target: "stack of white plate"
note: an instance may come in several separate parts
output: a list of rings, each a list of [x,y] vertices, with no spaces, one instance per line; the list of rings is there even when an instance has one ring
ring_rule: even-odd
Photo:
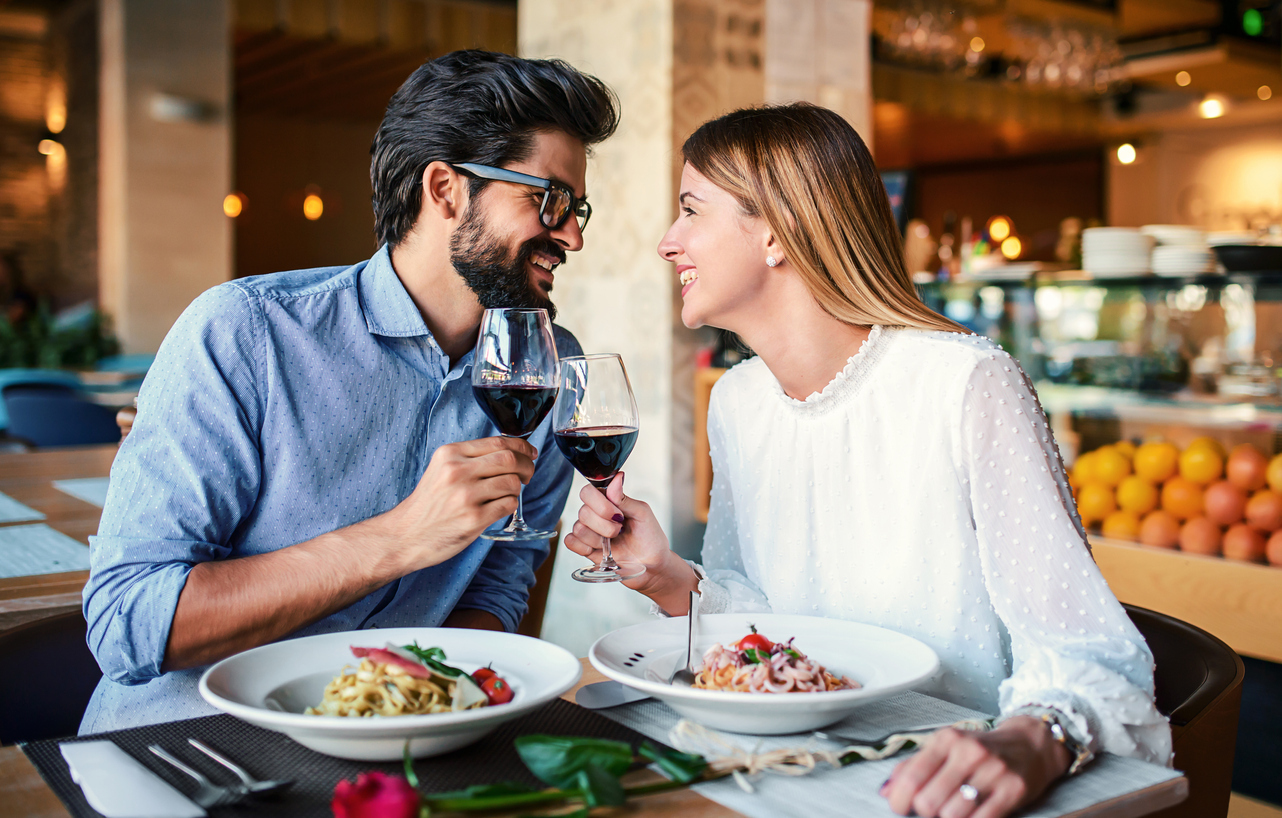
[[[1145,225],[1140,228],[1141,233],[1153,237],[1159,246],[1173,245],[1190,246],[1206,246],[1207,232],[1199,228],[1183,225]]]
[[[1259,238],[1256,233],[1245,231],[1223,231],[1217,232],[1207,233],[1206,243],[1212,246],[1225,245],[1235,245],[1239,244],[1248,245],[1257,244]]]
[[[1082,236],[1083,268],[1098,277],[1122,277],[1150,273],[1150,252],[1154,243],[1153,238],[1140,232],[1138,228],[1101,227],[1084,229]]]
[[[1152,271],[1159,276],[1178,277],[1210,273],[1216,271],[1216,262],[1212,250],[1205,245],[1163,245],[1155,248],[1152,252]]]

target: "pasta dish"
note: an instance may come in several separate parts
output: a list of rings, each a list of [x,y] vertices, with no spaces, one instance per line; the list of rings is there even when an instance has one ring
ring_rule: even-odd
[[[385,648],[352,647],[352,652],[360,661],[357,667],[346,666],[326,685],[321,703],[304,711],[309,715],[352,717],[380,717],[453,712],[504,703],[513,697],[505,680],[488,668],[483,668],[471,676],[440,661],[446,657],[440,648],[421,649],[416,644],[402,647],[389,645]]]
[[[693,687],[706,690],[760,693],[820,692],[858,689],[861,685],[847,677],[835,675],[794,647],[792,637],[785,642],[772,643],[753,628],[752,633],[730,646],[715,644],[704,654],[702,667],[696,675]]]

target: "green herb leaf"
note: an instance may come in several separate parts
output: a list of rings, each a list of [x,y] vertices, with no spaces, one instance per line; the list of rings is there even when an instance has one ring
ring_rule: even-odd
[[[745,659],[750,663],[760,663],[764,661],[763,656],[756,648],[749,648],[743,651]]]
[[[533,734],[517,737],[514,744],[522,760],[535,776],[552,786],[565,789],[573,787],[579,783],[578,773],[593,764],[617,778],[630,768],[633,756],[631,747],[627,743],[598,739]]]
[[[591,808],[599,806],[622,806],[627,799],[618,777],[608,772],[593,762],[589,762],[584,768],[578,771],[576,777],[587,807]]]
[[[418,646],[416,640],[413,644],[402,646],[404,650],[412,653],[427,666],[448,677],[452,678],[464,675],[463,671],[445,664],[441,660],[445,659],[446,655],[443,649],[439,647],[430,647],[425,649]]]
[[[787,654],[793,658],[799,661],[802,659],[802,655],[794,649],[790,648],[785,648],[783,652]]]
[[[639,754],[644,758],[655,763],[663,773],[675,781],[686,784],[698,779],[707,768],[708,764],[705,758],[699,755],[680,752],[657,746],[646,740],[640,745]]]

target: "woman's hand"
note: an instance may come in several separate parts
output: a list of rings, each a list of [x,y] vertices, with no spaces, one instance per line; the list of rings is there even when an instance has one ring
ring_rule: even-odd
[[[923,818],[1000,818],[1037,798],[1067,770],[1072,759],[1068,750],[1053,739],[1046,724],[1040,720],[1026,716],[1017,716],[1006,721],[989,733],[971,733],[948,728],[939,731],[929,738],[921,751],[897,766],[881,791],[893,811],[901,815],[914,814]],[[961,789],[964,784],[970,784],[979,794],[974,800],[964,799]]]
[[[686,562],[671,552],[668,540],[648,504],[628,497],[623,493],[624,474],[620,473],[612,480],[604,494],[591,485],[584,487],[580,495],[583,505],[571,532],[564,537],[564,544],[570,550],[595,562],[600,561],[602,549],[601,537],[611,538],[612,553],[616,561],[638,563],[645,567],[645,573],[622,584],[650,597],[671,616],[684,615],[689,611],[689,592],[697,588],[698,578]]]

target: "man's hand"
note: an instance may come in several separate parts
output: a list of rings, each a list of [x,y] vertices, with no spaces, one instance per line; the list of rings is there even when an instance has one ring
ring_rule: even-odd
[[[493,437],[448,444],[437,449],[416,488],[407,498],[383,516],[394,538],[404,545],[407,562],[402,574],[444,562],[463,550],[493,523],[515,512],[522,486],[532,478],[537,450],[527,442],[514,438]]]

